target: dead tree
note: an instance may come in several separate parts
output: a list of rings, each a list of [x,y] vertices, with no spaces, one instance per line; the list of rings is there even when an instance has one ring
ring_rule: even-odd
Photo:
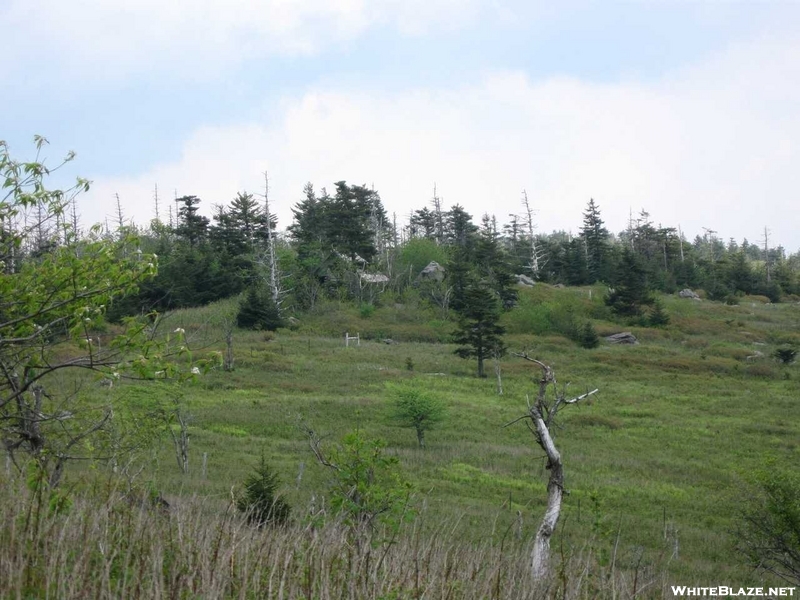
[[[282,289],[281,282],[282,278],[279,270],[275,245],[275,237],[272,232],[272,223],[274,216],[270,210],[269,197],[269,183],[268,174],[265,170],[264,174],[265,182],[265,191],[264,196],[265,204],[265,208],[264,212],[266,220],[267,252],[267,257],[269,273],[269,287],[272,299],[277,309],[280,311],[280,306],[283,299],[284,290]]]
[[[177,464],[182,473],[187,474],[189,471],[189,424],[192,419],[192,417],[186,413],[181,403],[179,398],[173,398],[174,408],[170,413],[165,415],[166,427],[169,432],[173,442]],[[173,419],[177,421],[178,429],[177,434],[173,427]]]
[[[523,190],[523,205],[526,211],[526,224],[528,232],[530,247],[530,264],[528,265],[534,278],[538,277],[541,269],[547,261],[545,256],[541,248],[537,246],[534,233],[535,225],[533,215],[534,212],[530,205],[526,190]]]
[[[547,579],[550,574],[550,541],[559,519],[564,491],[564,478],[562,458],[554,443],[551,431],[558,412],[563,406],[576,403],[596,393],[598,388],[568,400],[565,395],[566,387],[559,390],[553,370],[546,364],[523,353],[514,353],[518,356],[539,366],[543,372],[538,382],[538,392],[535,402],[531,405],[528,399],[528,413],[507,424],[506,427],[519,421],[529,419],[528,426],[536,442],[546,454],[547,462],[546,467],[550,473],[548,484],[548,500],[546,512],[537,531],[531,557],[531,572],[533,580],[540,581]],[[549,399],[547,390],[552,385],[554,392]]]

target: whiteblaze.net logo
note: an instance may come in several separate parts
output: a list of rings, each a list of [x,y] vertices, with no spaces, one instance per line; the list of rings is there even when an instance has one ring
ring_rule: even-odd
[[[795,587],[779,587],[775,588],[751,587],[733,587],[727,586],[705,587],[675,586],[671,586],[673,595],[681,597],[771,597],[771,598],[795,596]]]

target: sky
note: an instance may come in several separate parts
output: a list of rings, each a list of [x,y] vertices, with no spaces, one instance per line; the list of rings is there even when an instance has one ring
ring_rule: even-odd
[[[159,186],[162,220],[174,195],[197,195],[206,214],[243,191],[263,194],[264,172],[269,172],[271,204],[282,229],[291,223],[291,208],[302,199],[305,182],[332,189],[335,181],[374,186],[388,211],[404,224],[410,212],[430,204],[435,186],[446,207],[458,203],[476,218],[490,212],[502,223],[522,211],[523,189],[535,208],[539,232],[578,231],[587,202],[594,197],[611,232],[624,230],[630,215],[646,210],[655,224],[680,228],[689,239],[709,228],[722,238],[762,242],[767,228],[771,245],[783,244],[791,253],[800,247],[800,2],[663,0],[576,2],[477,0],[136,0],[0,0],[0,42],[5,60],[0,85],[0,134],[16,158],[32,158],[35,133],[49,138],[48,165],[73,149],[78,158],[55,178],[85,176],[94,184],[78,201],[83,223],[100,222],[115,213],[115,194],[119,194],[125,217],[143,225],[154,217],[154,186]]]

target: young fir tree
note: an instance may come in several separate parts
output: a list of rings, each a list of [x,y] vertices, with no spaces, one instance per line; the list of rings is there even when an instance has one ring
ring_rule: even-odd
[[[248,520],[259,527],[269,524],[283,524],[289,519],[290,507],[286,501],[278,494],[279,480],[277,475],[266,462],[263,453],[260,464],[246,480],[244,486],[244,491],[237,499],[236,503],[239,510],[246,514]]]
[[[668,324],[670,320],[669,314],[665,310],[661,302],[657,301],[654,301],[647,319],[647,324],[652,327],[660,327]]]
[[[182,204],[178,212],[180,217],[178,227],[175,229],[177,234],[189,241],[190,247],[193,247],[206,237],[208,231],[209,219],[202,215],[198,214],[199,209],[200,199],[195,196],[182,196],[175,201],[179,204]]]
[[[565,267],[565,279],[567,284],[572,285],[581,285],[589,283],[588,269],[586,259],[586,248],[583,240],[579,238],[574,238],[565,245],[564,259]]]
[[[485,282],[471,282],[466,289],[463,306],[460,311],[457,330],[454,335],[453,342],[460,345],[454,352],[462,358],[476,357],[478,362],[478,377],[486,377],[484,366],[484,360],[491,357],[495,352],[502,353],[505,349],[502,337],[505,331],[499,324],[500,309],[497,297]]]
[[[241,302],[237,318],[237,326],[241,328],[261,330],[274,331],[283,325],[279,311],[268,291],[257,285],[253,285],[248,288],[247,292]]]
[[[599,346],[600,342],[600,339],[591,321],[586,321],[585,325],[579,330],[579,341],[582,347],[588,349],[593,349]]]
[[[517,303],[517,290],[516,281],[510,266],[511,260],[504,248],[500,244],[500,238],[489,217],[485,214],[480,232],[476,239],[474,253],[476,267],[481,277],[485,279],[498,296],[503,309],[510,309]]]
[[[646,272],[632,250],[625,248],[620,266],[620,276],[613,291],[607,296],[605,302],[616,315],[626,317],[637,317],[641,315],[644,307],[652,304],[654,300],[648,288]]]
[[[607,246],[609,234],[600,215],[599,206],[591,198],[583,215],[583,225],[581,231],[581,237],[585,245],[585,252],[588,274],[588,278],[590,283],[606,279],[608,275],[607,262]]]

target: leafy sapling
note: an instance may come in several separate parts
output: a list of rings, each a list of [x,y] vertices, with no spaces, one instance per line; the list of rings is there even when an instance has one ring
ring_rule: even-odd
[[[392,408],[391,417],[393,421],[401,427],[411,428],[415,430],[420,449],[425,447],[425,432],[431,429],[445,418],[446,414],[444,406],[440,400],[428,392],[417,387],[405,385],[392,385],[388,388],[392,398]]]

